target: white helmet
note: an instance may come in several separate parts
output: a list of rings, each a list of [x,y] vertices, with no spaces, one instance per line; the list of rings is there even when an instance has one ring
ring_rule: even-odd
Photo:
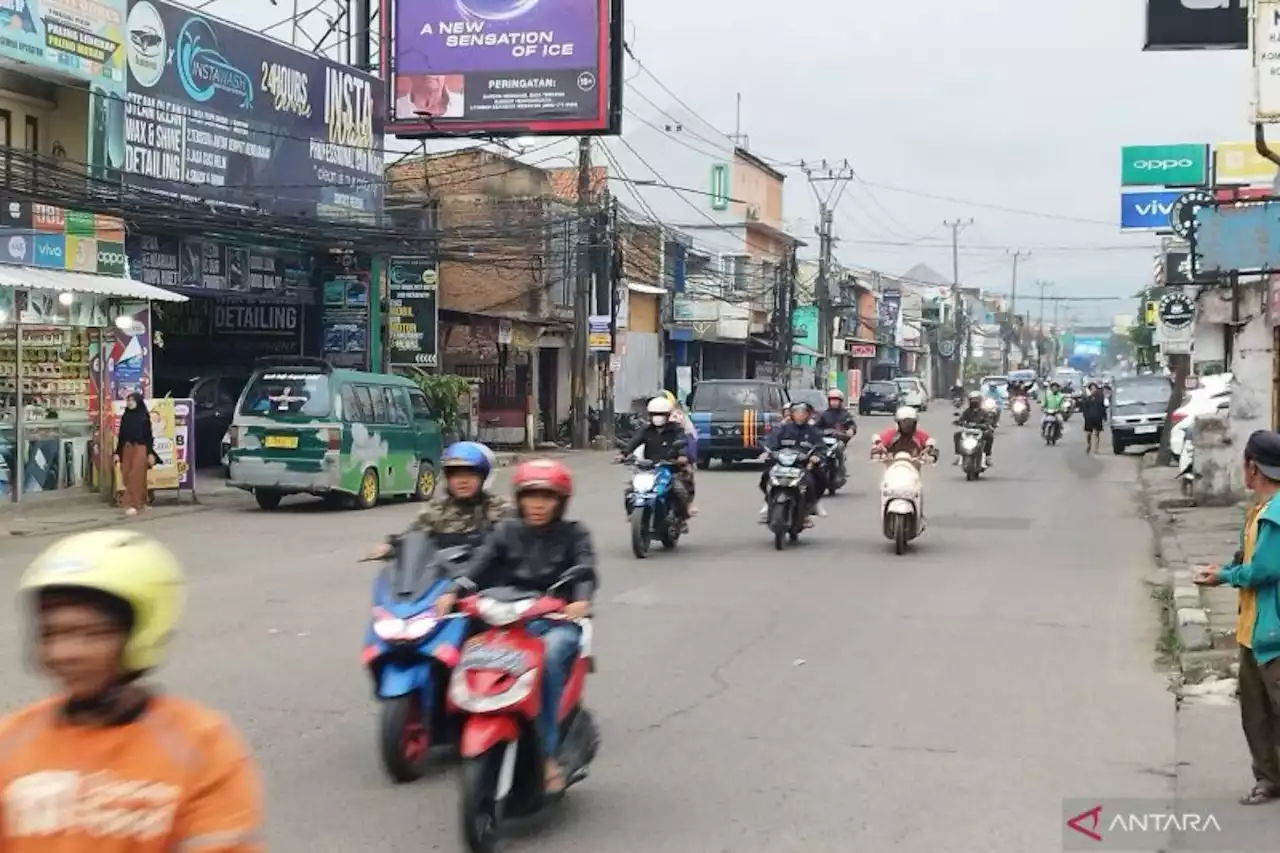
[[[915,408],[908,406],[902,406],[895,413],[895,420],[900,423],[905,420],[918,421],[918,413]]]
[[[674,408],[673,404],[664,397],[653,397],[647,405],[647,412],[651,418],[660,416],[664,418],[670,418]]]
[[[844,393],[837,388],[831,388],[826,393],[826,398],[829,402],[832,399],[837,399],[843,402],[846,400]]]

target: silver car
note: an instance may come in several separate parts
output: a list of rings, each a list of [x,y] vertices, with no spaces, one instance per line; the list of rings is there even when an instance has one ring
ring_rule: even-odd
[[[929,396],[922,381],[914,377],[902,377],[894,380],[903,396],[903,401],[905,405],[915,408],[919,411],[927,411]]]

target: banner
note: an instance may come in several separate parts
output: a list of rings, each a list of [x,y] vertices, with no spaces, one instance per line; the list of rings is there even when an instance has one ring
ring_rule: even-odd
[[[1123,147],[1121,151],[1121,182],[1123,186],[1202,186],[1208,181],[1208,146],[1203,144],[1174,144],[1170,145],[1144,145]]]
[[[125,41],[125,0],[5,0],[0,6],[0,59],[31,65],[90,83],[117,97],[123,97],[125,86],[124,60],[120,47]]]
[[[175,400],[171,398],[147,399],[145,403],[150,416],[157,464],[148,471],[148,490],[177,490],[182,479],[179,463],[179,445],[176,428]],[[120,421],[125,408],[125,402],[118,400],[113,403],[114,417],[112,428],[112,448],[119,433]],[[118,461],[115,467],[115,479],[118,492],[123,488],[123,479]],[[185,400],[188,412],[194,412],[192,400]],[[184,434],[184,456],[189,442]]]
[[[1248,0],[1147,0],[1145,50],[1230,49],[1247,49],[1249,36]]]
[[[1254,27],[1252,44],[1253,84],[1253,114],[1255,123],[1280,123],[1280,0],[1255,0]]]
[[[1255,142],[1240,142],[1238,143],[1220,143],[1215,146],[1215,184],[1236,184],[1271,183],[1277,176],[1277,165],[1263,157],[1257,152]]]
[[[127,26],[128,103],[124,169],[136,185],[178,196],[285,214],[373,222],[380,216],[383,197],[384,87],[376,76],[272,40],[185,7],[158,0],[130,0]]]
[[[1219,207],[1198,207],[1195,212],[1196,226],[1192,236],[1191,254],[1196,275],[1214,273],[1261,273],[1280,268],[1280,202],[1243,202]]]
[[[363,370],[368,369],[369,347],[369,305],[371,272],[368,257],[348,253],[324,259],[331,267],[322,272],[321,352],[324,358],[336,367]]]
[[[1180,195],[1180,190],[1151,192],[1126,192],[1121,195],[1120,225],[1122,230],[1137,231],[1170,230],[1171,226],[1170,215]]]
[[[508,135],[567,134],[616,131],[620,81],[613,80],[614,55],[623,45],[611,43],[611,0],[382,0],[382,68],[391,68],[389,127],[396,135],[419,137],[446,136],[466,133]]]
[[[435,260],[430,258],[393,257],[388,265],[389,345],[389,357],[391,366],[436,367],[438,362],[438,272]]]

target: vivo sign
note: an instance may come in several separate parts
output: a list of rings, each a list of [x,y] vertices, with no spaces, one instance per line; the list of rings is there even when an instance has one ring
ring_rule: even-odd
[[[1177,191],[1156,191],[1154,192],[1126,192],[1121,195],[1120,225],[1122,230],[1165,231],[1171,230],[1171,221],[1170,216],[1181,193]]]

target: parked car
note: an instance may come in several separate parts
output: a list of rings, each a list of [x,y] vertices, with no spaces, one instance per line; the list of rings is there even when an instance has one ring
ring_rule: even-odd
[[[895,380],[901,393],[904,404],[914,407],[921,411],[927,410],[928,402],[928,393],[922,381],[914,377],[901,377]]]
[[[760,455],[759,441],[781,422],[782,408],[790,400],[787,391],[780,383],[762,379],[710,379],[699,382],[695,387],[688,414],[698,433],[697,464],[699,468],[707,469],[715,458],[729,464],[755,459]]]
[[[867,384],[858,400],[858,410],[860,415],[867,415],[878,412],[893,414],[903,403],[902,392],[895,381],[874,381]]]
[[[226,460],[222,453],[222,441],[233,421],[236,403],[248,380],[248,375],[213,374],[188,378],[157,378],[155,393],[156,397],[191,398],[195,405],[195,464],[197,468],[225,465]]]
[[[1119,380],[1114,384],[1110,414],[1113,452],[1118,455],[1123,453],[1130,445],[1157,444],[1166,419],[1166,410],[1173,383],[1167,376],[1150,375]]]
[[[1202,377],[1200,386],[1187,392],[1182,405],[1171,415],[1169,438],[1170,450],[1174,456],[1181,456],[1184,442],[1190,437],[1190,431],[1196,416],[1229,409],[1231,393],[1230,388],[1231,374],[1220,374],[1214,376]]]

